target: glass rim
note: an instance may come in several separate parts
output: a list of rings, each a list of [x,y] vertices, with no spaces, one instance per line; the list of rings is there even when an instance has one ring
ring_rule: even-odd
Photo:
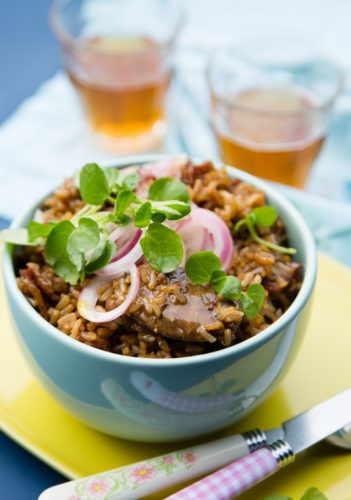
[[[211,73],[218,59],[218,57],[224,54],[231,55],[238,53],[238,47],[242,44],[237,44],[232,46],[215,50],[211,55],[208,61],[205,73],[206,80],[211,93],[217,100],[228,107],[254,114],[278,116],[284,117],[285,116],[310,115],[314,113],[324,111],[332,106],[338,96],[341,92],[344,86],[346,77],[346,69],[340,64],[319,50],[318,54],[327,62],[333,65],[337,73],[337,79],[334,91],[320,104],[316,103],[311,109],[291,110],[288,111],[259,108],[252,105],[242,104],[224,96],[217,92],[211,78]]]
[[[71,0],[54,0],[49,9],[49,23],[58,41],[61,43],[63,47],[70,48],[74,50],[84,49],[87,45],[87,39],[81,39],[71,36],[63,26],[60,10],[63,7]],[[179,33],[184,16],[184,12],[179,5],[179,3],[174,3],[177,7],[177,12],[178,18],[173,29],[170,37],[164,42],[158,43],[162,48],[166,50],[173,45]],[[142,49],[145,53],[154,50],[152,47],[148,48],[146,47]],[[123,58],[123,53],[121,55]]]

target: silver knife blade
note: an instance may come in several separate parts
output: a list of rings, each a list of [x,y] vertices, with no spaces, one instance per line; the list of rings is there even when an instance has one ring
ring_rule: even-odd
[[[275,442],[275,441],[285,439],[285,432],[283,428],[281,427],[278,428],[266,430],[264,432],[266,436],[267,444],[269,444],[269,445]]]
[[[290,419],[283,423],[281,428],[274,429],[266,431],[267,439],[269,444],[278,439],[284,439],[290,444],[295,454],[302,451],[325,438],[351,422],[351,388],[350,388],[316,405],[310,409]]]

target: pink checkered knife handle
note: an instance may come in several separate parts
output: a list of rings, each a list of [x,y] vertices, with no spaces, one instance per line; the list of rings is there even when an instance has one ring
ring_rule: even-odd
[[[284,446],[288,445],[286,450],[281,450],[285,456],[281,456],[276,453],[276,449],[268,448],[264,448],[256,451],[225,467],[182,490],[168,497],[168,500],[202,500],[205,498],[208,500],[228,500],[238,496],[271,475],[279,469],[282,465],[286,465],[293,460],[293,454],[289,445],[285,442],[281,441]]]

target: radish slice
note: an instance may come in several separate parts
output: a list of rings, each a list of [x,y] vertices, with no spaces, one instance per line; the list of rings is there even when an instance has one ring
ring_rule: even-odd
[[[182,220],[178,226],[177,231],[180,235],[185,234],[185,244],[188,256],[195,251],[206,250],[211,250],[219,257],[224,271],[230,270],[234,252],[234,244],[232,236],[225,222],[215,213],[206,209],[200,208],[193,204],[191,214]],[[203,229],[199,232],[199,226]],[[187,245],[189,245],[189,251]]]
[[[116,319],[125,313],[133,302],[138,293],[140,280],[139,271],[136,265],[132,264],[128,270],[119,272],[112,276],[104,277],[97,276],[83,289],[78,298],[77,307],[79,314],[85,319],[94,323],[103,323],[115,320]],[[126,272],[130,272],[131,282],[127,295],[123,303],[110,311],[98,311],[95,307],[99,297],[98,290],[105,286],[114,279]]]
[[[114,262],[110,263],[95,273],[99,276],[112,276],[125,271],[130,268],[131,265],[136,263],[143,255],[142,249],[138,241],[131,250],[125,255],[119,259]]]

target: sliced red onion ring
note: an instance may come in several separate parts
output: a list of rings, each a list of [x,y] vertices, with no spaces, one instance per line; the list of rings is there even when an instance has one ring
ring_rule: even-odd
[[[139,184],[136,189],[136,194],[141,198],[147,198],[148,194],[148,190],[151,183],[156,179],[163,177],[173,177],[177,179],[181,178],[181,167],[187,160],[187,158],[183,156],[177,157],[164,159],[150,163],[137,167],[137,171],[140,176],[140,180]]]
[[[94,323],[103,323],[112,321],[125,313],[133,302],[138,293],[140,280],[139,271],[136,265],[132,264],[129,269],[119,272],[112,276],[104,277],[97,276],[85,287],[83,289],[78,298],[77,307],[79,314],[84,318]],[[110,311],[98,311],[95,307],[99,297],[97,291],[119,276],[127,272],[129,272],[131,277],[131,283],[126,297],[123,303]]]
[[[140,166],[137,170],[140,176],[140,180],[135,192],[138,197],[143,199],[148,197],[148,191],[150,184],[154,181],[156,177],[151,173],[150,169],[145,169],[144,167]]]
[[[203,245],[203,250],[208,250],[212,251],[214,248],[214,242],[213,237],[207,230],[206,232],[206,238]]]
[[[181,167],[189,160],[183,155],[171,158],[167,158],[147,164],[143,165],[140,169],[141,174],[146,173],[151,174],[155,178],[167,177],[171,177],[179,179],[181,178]]]
[[[123,227],[115,227],[111,232],[108,237],[109,240],[113,242],[116,242],[125,232],[125,228]]]
[[[215,213],[206,209],[200,208],[193,204],[191,214],[182,220],[177,227],[177,231],[181,236],[185,233],[185,244],[188,256],[191,255],[188,249],[188,245],[191,252],[203,250],[211,250],[219,257],[223,268],[226,272],[230,269],[233,257],[234,249],[234,244],[232,236],[225,222]],[[202,229],[200,232],[199,225]]]
[[[112,276],[125,271],[130,268],[131,265],[136,263],[143,255],[142,249],[139,242],[134,245],[134,246],[128,253],[119,259],[114,262],[112,262],[96,273],[99,276]]]
[[[185,248],[186,252],[186,256],[189,257],[194,253],[205,250],[211,250],[208,239],[209,237],[207,229],[200,225],[192,222],[188,222],[178,228],[178,233],[181,237],[183,241]]]
[[[110,233],[109,237],[110,241],[115,242],[118,248],[116,253],[111,260],[111,262],[115,262],[116,260],[120,259],[130,252],[130,251],[136,244],[139,240],[143,232],[133,224],[129,224],[128,226],[123,227],[119,227]]]

